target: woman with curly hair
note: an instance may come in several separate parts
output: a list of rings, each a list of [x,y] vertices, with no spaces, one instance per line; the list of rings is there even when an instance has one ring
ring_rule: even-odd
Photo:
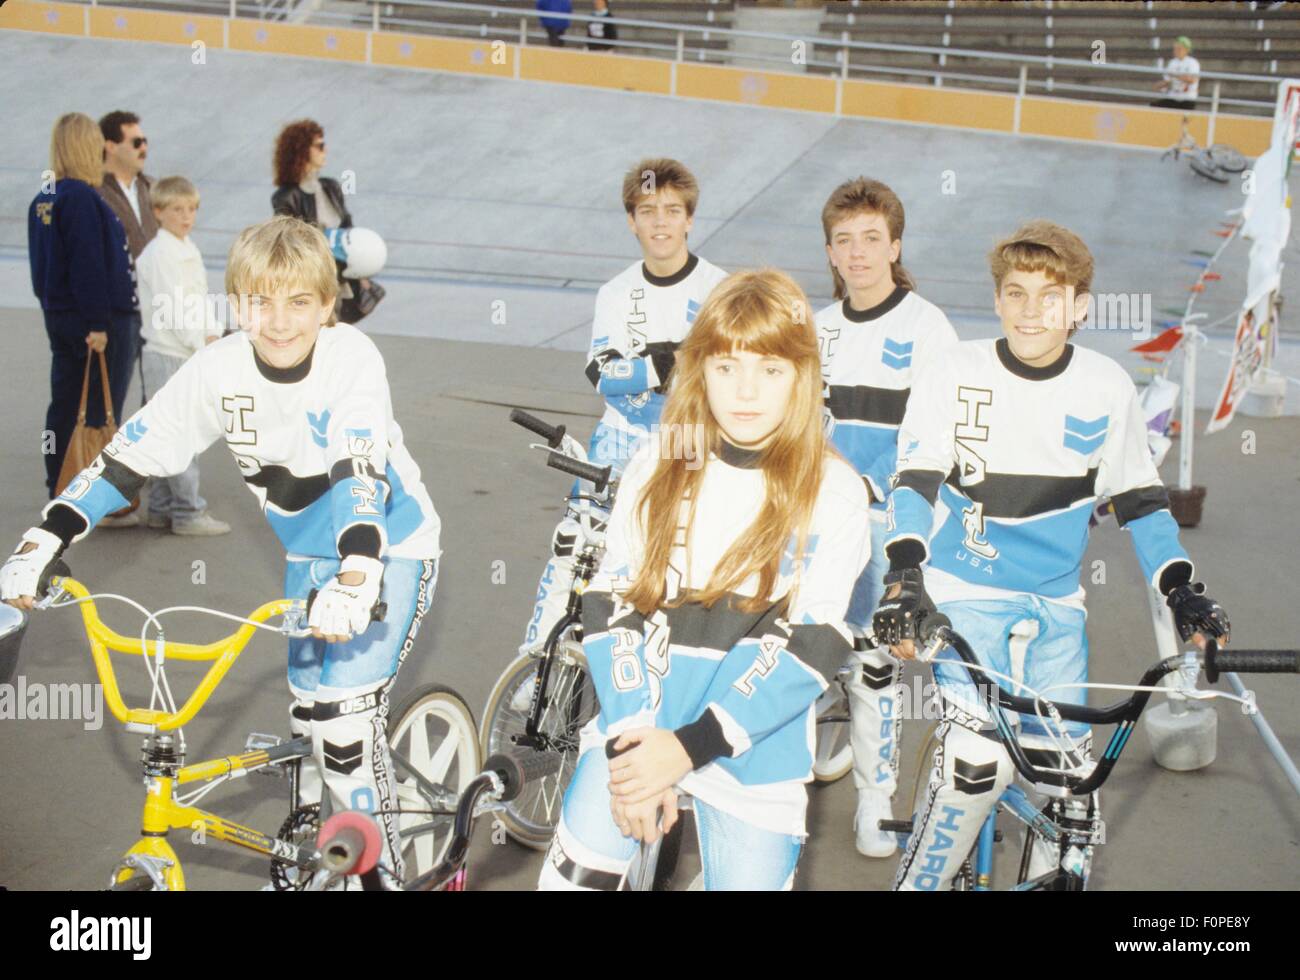
[[[319,175],[326,162],[326,144],[322,127],[315,120],[303,119],[285,125],[277,138],[273,163],[277,188],[271,198],[275,215],[289,215],[311,223],[323,230],[353,227],[353,220],[345,204],[342,187],[337,180]],[[353,280],[342,278],[344,264],[339,262],[339,288],[337,320],[355,325],[366,315],[358,304],[359,292],[381,289],[366,279]]]

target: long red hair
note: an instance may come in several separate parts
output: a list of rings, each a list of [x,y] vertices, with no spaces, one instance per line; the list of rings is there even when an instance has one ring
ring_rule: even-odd
[[[757,574],[757,594],[738,603],[739,610],[757,612],[767,607],[792,535],[798,557],[805,551],[807,533],[830,447],[822,425],[822,385],[816,332],[806,296],[791,278],[774,268],[732,274],[712,291],[678,352],[660,430],[682,438],[681,452],[661,453],[652,476],[639,494],[635,510],[639,532],[645,543],[644,564],[624,598],[645,615],[659,607],[690,601],[709,607]],[[695,505],[706,468],[688,465],[719,449],[723,433],[709,408],[704,365],[710,355],[730,354],[738,349],[792,361],[797,373],[784,419],[760,455],[766,493],[764,502],[752,525],[727,549],[704,588],[665,603],[667,571],[683,509],[686,513],[686,542],[689,549],[695,517]]]

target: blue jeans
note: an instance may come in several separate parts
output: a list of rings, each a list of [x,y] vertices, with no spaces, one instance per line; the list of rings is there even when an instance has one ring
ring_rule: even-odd
[[[1086,703],[1086,688],[1070,686],[1086,682],[1088,651],[1084,610],[1021,593],[1007,600],[956,601],[938,604],[938,610],[950,619],[955,630],[965,638],[981,664],[1014,678],[1053,702]],[[955,651],[946,647],[934,660],[934,674],[944,697],[975,716],[989,720],[983,700]],[[1048,734],[1035,715],[1020,715],[1021,730],[1033,745]],[[1065,730],[1074,738],[1086,736],[1091,730],[1085,723],[1065,722]],[[1030,695],[1000,677],[995,680],[1014,694]],[[1046,690],[1056,685],[1066,685],[1054,690]]]
[[[332,689],[359,688],[393,678],[413,645],[415,632],[430,604],[436,586],[438,562],[390,558],[386,560],[380,597],[388,606],[384,622],[371,624],[365,632],[340,644],[310,637],[289,640],[288,677],[291,687],[300,692],[315,692],[321,685]],[[288,598],[306,598],[312,588],[320,589],[334,578],[340,567],[339,559],[291,559],[286,570],[285,593]]]
[[[199,491],[199,468],[196,459],[191,459],[184,472],[164,478],[149,479],[148,504],[150,516],[170,516],[174,528],[200,517],[208,506]],[[185,364],[185,359],[160,353],[147,346],[140,355],[144,399],[151,397]]]
[[[706,890],[778,890],[791,888],[803,841],[798,836],[766,831],[697,800],[693,801]],[[611,815],[608,761],[602,749],[592,749],[581,756],[565,796],[560,826],[542,875],[542,887],[567,887],[554,873],[556,854],[567,849],[575,864],[588,865],[593,854],[611,882],[625,874],[640,846],[634,838],[623,836]]]

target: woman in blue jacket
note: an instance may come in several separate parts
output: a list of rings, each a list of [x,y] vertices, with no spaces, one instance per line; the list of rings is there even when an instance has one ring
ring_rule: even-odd
[[[97,123],[82,113],[68,113],[57,121],[51,139],[50,171],[30,207],[28,239],[33,288],[41,304],[51,349],[51,399],[46,418],[47,439],[53,435],[53,445],[45,444],[46,485],[51,499],[75,423],[87,360],[92,351],[105,351],[110,381],[110,395],[116,419],[121,419],[132,363],[131,317],[136,308],[135,288],[125,232],[118,218],[96,190],[103,175],[103,138]],[[86,425],[103,426],[103,396],[99,373],[92,364]]]

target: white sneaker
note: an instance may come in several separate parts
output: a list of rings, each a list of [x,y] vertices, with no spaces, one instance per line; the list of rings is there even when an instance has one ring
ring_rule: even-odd
[[[195,518],[181,522],[172,519],[171,532],[176,535],[187,536],[214,536],[229,533],[231,529],[228,524],[213,517],[205,511]]]
[[[874,790],[859,791],[859,800],[854,822],[857,849],[862,855],[875,858],[887,858],[897,851],[897,835],[879,829],[879,821],[893,819],[890,795]]]

